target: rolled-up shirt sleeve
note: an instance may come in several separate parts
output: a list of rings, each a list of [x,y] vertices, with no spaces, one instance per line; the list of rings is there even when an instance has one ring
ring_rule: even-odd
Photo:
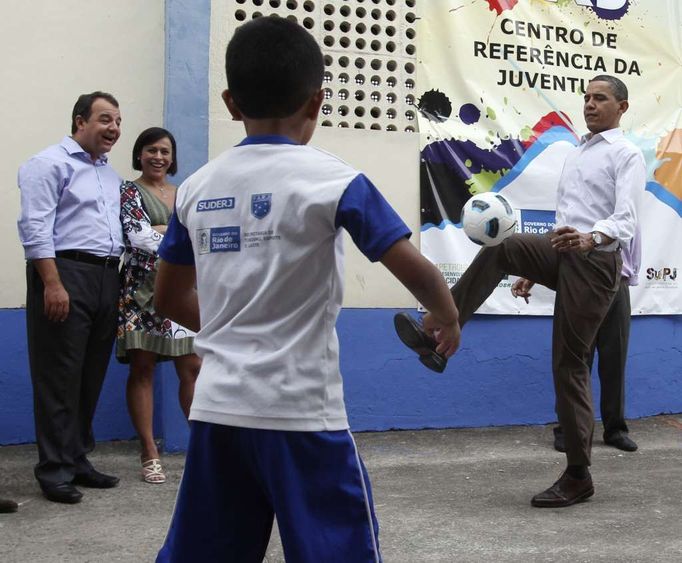
[[[68,178],[60,168],[59,164],[45,159],[34,157],[20,167],[18,173],[18,184],[20,191],[21,210],[19,219],[17,223],[20,241],[23,245],[26,259],[34,259],[51,258],[55,257],[54,238],[53,234],[56,214],[61,193]]]
[[[359,174],[351,181],[341,198],[337,209],[335,223],[337,228],[342,227],[347,230],[359,250],[372,262],[380,260],[386,251],[400,239],[411,236],[411,231],[384,198],[378,190],[364,174]]]
[[[627,246],[635,235],[639,217],[639,210],[646,183],[646,167],[644,159],[640,152],[630,152],[617,160],[616,165],[615,192],[615,202],[614,213],[608,217],[595,223],[593,229],[619,241],[622,246]]]

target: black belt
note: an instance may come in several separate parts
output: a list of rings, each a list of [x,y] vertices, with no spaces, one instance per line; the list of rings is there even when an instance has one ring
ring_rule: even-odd
[[[107,268],[118,269],[120,260],[120,257],[116,256],[99,256],[77,250],[59,250],[54,253],[58,257],[95,265],[99,265]]]

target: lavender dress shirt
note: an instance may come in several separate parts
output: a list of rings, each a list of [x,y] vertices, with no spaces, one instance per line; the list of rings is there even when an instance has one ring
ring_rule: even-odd
[[[31,158],[19,168],[18,183],[21,194],[21,213],[18,222],[19,237],[24,248],[26,259],[53,258],[58,250],[79,250],[100,256],[120,256],[124,250],[120,213],[120,177],[107,162],[107,158],[104,154],[93,163],[90,156],[68,135],[58,144],[49,147]]]

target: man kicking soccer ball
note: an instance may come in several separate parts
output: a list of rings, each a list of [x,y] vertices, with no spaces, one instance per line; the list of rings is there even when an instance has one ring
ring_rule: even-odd
[[[584,98],[584,115],[589,132],[567,158],[560,179],[557,196],[556,230],[546,235],[514,234],[498,246],[483,248],[451,291],[460,313],[460,326],[464,325],[507,273],[517,275],[556,291],[553,325],[553,371],[558,419],[564,431],[567,467],[560,479],[549,488],[533,497],[530,504],[537,507],[563,507],[585,500],[595,494],[589,470],[594,425],[589,364],[594,340],[619,288],[622,264],[620,249],[628,245],[636,232],[638,209],[645,186],[646,172],[644,159],[640,150],[625,138],[619,128],[620,118],[628,109],[628,91],[622,81],[610,75],[600,75],[590,80]],[[422,363],[441,372],[447,363],[430,337],[435,329],[432,314],[423,318],[423,329],[410,317],[402,314],[395,319],[396,330],[403,342],[418,353]]]

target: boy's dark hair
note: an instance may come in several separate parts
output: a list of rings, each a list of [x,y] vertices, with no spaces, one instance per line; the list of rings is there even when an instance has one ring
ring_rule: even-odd
[[[136,170],[141,170],[140,156],[142,152],[143,147],[150,145],[164,138],[168,138],[172,146],[172,162],[167,173],[172,176],[177,172],[176,142],[173,135],[166,129],[158,127],[151,127],[141,132],[135,142],[132,152],[132,167]]]
[[[77,132],[76,117],[81,116],[86,122],[90,118],[94,101],[99,98],[105,99],[107,101],[117,108],[119,107],[118,102],[114,96],[108,93],[100,91],[96,91],[88,94],[83,94],[79,96],[72,110],[72,114],[71,135]]]
[[[225,62],[228,88],[236,105],[245,116],[253,119],[289,117],[301,108],[307,100],[321,88],[324,70],[324,61],[320,48],[312,36],[302,26],[283,18],[270,16],[258,18],[238,28],[227,46]]]
[[[628,100],[628,90],[626,86],[623,81],[616,77],[611,75],[599,75],[591,79],[590,82],[601,81],[609,83],[611,89],[613,94],[617,101],[624,101]]]

